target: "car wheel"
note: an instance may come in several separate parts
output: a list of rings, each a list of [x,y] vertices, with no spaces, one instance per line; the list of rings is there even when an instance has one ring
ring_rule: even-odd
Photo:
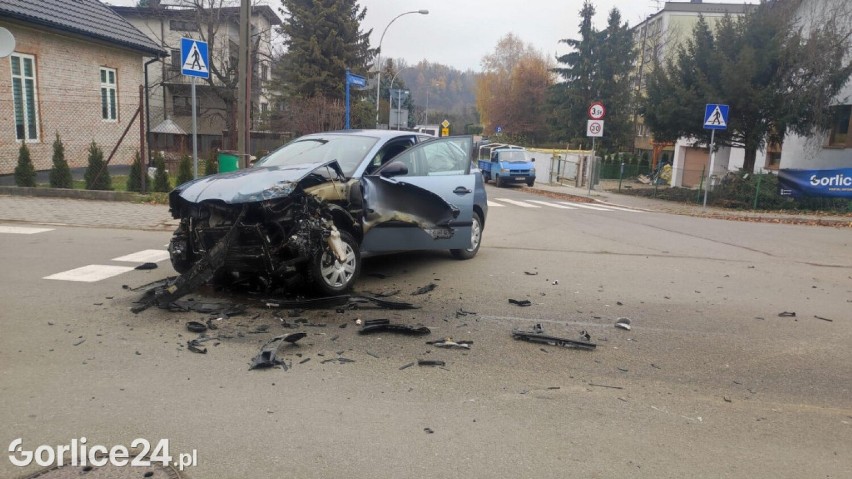
[[[500,176],[495,176],[495,184],[497,187],[501,187],[504,186],[504,182],[501,178]]]
[[[532,187],[534,186],[535,180],[533,179],[531,180],[527,180],[526,184],[528,185],[526,186]]]
[[[478,213],[474,212],[472,217],[471,234],[471,244],[470,248],[464,249],[456,249],[450,250],[451,254],[458,259],[466,260],[472,258],[476,255],[481,244],[483,228],[482,225],[482,221]]]
[[[323,295],[338,295],[351,289],[359,274],[361,267],[360,247],[352,235],[345,231],[340,231],[341,240],[344,244],[345,261],[340,262],[327,245],[322,249],[322,254],[311,259],[309,267],[309,272],[315,288]]]

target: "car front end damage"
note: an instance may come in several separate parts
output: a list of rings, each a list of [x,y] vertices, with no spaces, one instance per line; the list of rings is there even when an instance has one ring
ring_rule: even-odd
[[[342,180],[339,170],[331,165],[320,165],[332,172],[333,176],[310,173],[300,178],[277,180],[272,186],[251,191],[254,180],[246,181],[252,175],[229,175],[218,179],[232,185],[224,188],[210,180],[203,190],[193,183],[172,192],[169,199],[172,216],[181,221],[168,246],[173,266],[178,273],[187,273],[198,260],[210,254],[216,246],[233,231],[218,271],[235,276],[250,276],[269,286],[298,272],[300,267],[312,258],[323,257],[324,253],[343,264],[347,259],[346,246],[334,221],[355,228],[356,221],[342,208],[333,202],[343,197],[344,182],[328,179],[334,176]],[[334,182],[332,189],[322,187],[329,182]]]

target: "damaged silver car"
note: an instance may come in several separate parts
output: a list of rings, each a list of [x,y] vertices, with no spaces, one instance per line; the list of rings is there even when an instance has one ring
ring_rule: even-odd
[[[173,266],[180,274],[198,274],[204,268],[222,277],[250,278],[268,286],[283,284],[289,279],[305,276],[321,294],[337,294],[351,289],[360,272],[362,254],[419,250],[449,250],[456,259],[473,259],[480,247],[488,204],[481,174],[473,163],[473,138],[464,136],[429,139],[407,131],[351,130],[307,135],[289,142],[247,169],[202,178],[180,185],[169,194],[171,216],[181,221],[168,247]]]

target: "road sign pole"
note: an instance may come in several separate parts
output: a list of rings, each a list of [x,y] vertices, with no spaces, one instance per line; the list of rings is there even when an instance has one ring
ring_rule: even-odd
[[[706,209],[708,193],[708,189],[712,186],[710,179],[712,178],[714,169],[715,157],[715,129],[711,130],[710,155],[710,166],[707,177],[707,181],[705,185],[703,204],[703,208]]]
[[[593,138],[592,143],[592,155],[590,161],[586,162],[588,163],[587,171],[589,186],[589,194],[591,194],[593,178],[592,179],[593,173],[593,164],[595,161],[595,157],[596,137],[591,137]]]
[[[198,157],[197,134],[197,120],[196,89],[196,77],[191,77],[191,92],[192,114],[192,133],[193,155],[193,178],[198,179]]]

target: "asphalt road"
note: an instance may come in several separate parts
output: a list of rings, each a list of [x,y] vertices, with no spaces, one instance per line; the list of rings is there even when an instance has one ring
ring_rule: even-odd
[[[174,274],[166,260],[156,270],[132,270],[91,283],[42,278],[88,265],[136,266],[116,259],[138,251],[163,250],[170,233],[110,227],[110,204],[104,202],[97,226],[75,227],[73,214],[49,231],[25,235],[4,232],[3,226],[35,226],[26,222],[0,222],[0,325],[0,446],[20,437],[29,449],[85,436],[89,444],[128,445],[136,438],[169,439],[171,454],[197,450],[198,464],[182,474],[194,478],[282,477],[489,477],[660,477],[852,478],[852,237],[846,229],[735,222],[636,211],[584,209],[511,189],[489,189],[490,209],[480,254],[472,261],[456,261],[443,252],[369,258],[357,290],[375,292],[399,291],[395,298],[422,306],[413,312],[370,309],[309,311],[299,316],[315,326],[284,330],[279,315],[292,324],[285,311],[265,309],[258,296],[234,296],[206,289],[197,299],[238,301],[251,305],[250,314],[222,320],[206,355],[187,351],[185,321],[205,318],[201,313],[175,313],[154,309],[135,315],[128,311],[140,293],[126,290]],[[281,348],[291,369],[248,371],[248,363],[261,344],[275,335],[302,330],[309,334],[297,347]],[[586,330],[599,347],[593,352],[514,341],[511,328],[529,328],[538,323],[550,334],[574,338]],[[380,318],[430,327],[431,337],[358,336],[355,321]],[[440,350],[424,342],[449,336],[474,342],[470,351]],[[6,458],[0,461],[0,477],[23,477],[40,467],[17,468]],[[445,360],[446,368],[401,367],[420,358]],[[619,316],[631,318],[630,332],[613,327]],[[430,294],[414,296],[410,293],[431,282],[438,286]],[[528,308],[509,304],[509,298],[533,302]],[[343,357],[355,362],[323,361]]]

